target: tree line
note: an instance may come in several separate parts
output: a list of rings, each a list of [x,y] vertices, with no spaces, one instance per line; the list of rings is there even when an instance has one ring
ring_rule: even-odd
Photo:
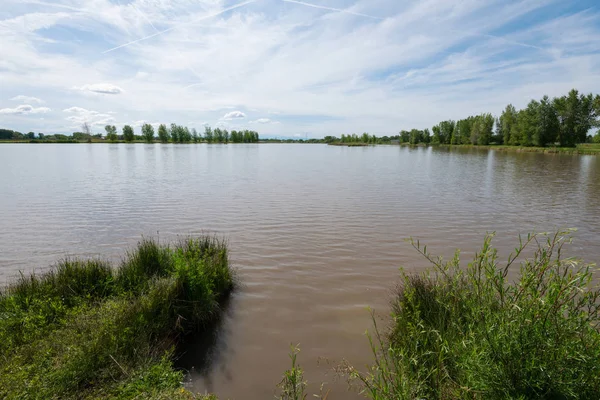
[[[581,143],[595,142],[600,143],[600,131],[593,138],[589,133],[592,128],[600,126],[600,95],[580,94],[575,88],[566,95],[551,99],[545,95],[539,101],[531,99],[526,108],[518,110],[511,104],[507,105],[499,117],[495,118],[492,114],[485,113],[456,121],[450,120],[440,122],[431,129],[433,133],[430,137],[428,130],[422,131],[413,130],[400,132],[401,142],[415,144],[422,143],[464,145],[487,145],[491,144],[521,146],[536,146],[541,147],[557,145],[564,147],[573,147]]]
[[[593,136],[588,134],[593,127],[600,127],[600,95],[581,94],[575,88],[566,95],[551,99],[546,95],[540,100],[531,100],[525,109],[518,110],[510,103],[498,118],[489,113],[472,116],[456,121],[452,120],[443,121],[429,129],[421,129],[401,130],[398,135],[377,137],[368,133],[336,136],[327,136],[320,141],[330,144],[388,144],[396,142],[415,145],[419,144],[490,145],[537,146],[541,147],[558,145],[564,147],[573,147],[581,143],[600,142],[600,131]]]
[[[233,130],[230,132],[226,129],[206,127],[203,134],[197,132],[195,128],[190,129],[187,127],[173,123],[168,127],[164,124],[160,124],[157,130],[158,140],[162,143],[198,143],[202,142],[211,143],[256,143],[260,140],[258,132],[247,130],[239,131]],[[150,124],[142,124],[140,139],[148,143],[152,143],[156,140],[154,127]],[[116,127],[113,125],[105,125],[106,140],[113,142],[120,140],[116,133]],[[135,137],[133,129],[130,125],[124,125],[122,132],[122,137],[125,142],[132,142]]]
[[[123,125],[120,135],[115,125],[105,125],[105,131],[104,140],[114,143],[121,141],[129,142],[142,141],[149,143],[153,143],[157,140],[162,143],[198,143],[202,142],[211,143],[256,143],[260,140],[258,132],[250,130],[230,131],[226,129],[205,127],[204,133],[198,133],[195,127],[191,130],[187,127],[172,123],[168,128],[164,123],[159,126],[155,137],[155,128],[149,124],[142,124],[140,135],[136,135],[134,128],[130,125]],[[74,132],[70,135],[58,134],[48,135],[31,132],[24,134],[20,132],[7,129],[0,129],[0,140],[43,142],[61,142],[102,141],[102,134],[92,134],[88,124],[84,124],[82,132]]]

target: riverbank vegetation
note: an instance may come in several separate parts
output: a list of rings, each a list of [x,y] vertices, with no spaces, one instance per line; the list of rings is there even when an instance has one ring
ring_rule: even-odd
[[[458,145],[481,146],[503,146],[537,148],[555,148],[559,152],[568,152],[582,144],[600,144],[600,130],[594,136],[589,133],[594,128],[600,127],[600,95],[581,94],[575,88],[566,95],[550,99],[547,95],[538,100],[531,100],[525,109],[518,110],[510,103],[498,118],[489,113],[471,116],[457,121],[451,120],[442,121],[429,129],[419,129],[403,130],[396,136],[378,137],[367,133],[359,134],[343,135],[339,138],[332,136],[324,137],[323,142],[334,145],[353,144],[389,144],[396,143],[414,145]],[[595,154],[596,150],[592,147],[579,149],[576,153]]]
[[[140,135],[136,135],[133,127],[129,125],[124,125],[120,136],[115,125],[105,125],[104,130],[104,136],[90,133],[90,128],[86,124],[83,130],[89,132],[74,132],[70,135],[59,134],[47,135],[39,133],[30,132],[26,134],[6,129],[0,129],[0,141],[34,143],[99,143],[104,142],[115,143],[124,142],[128,143],[137,142],[153,143],[157,142],[164,143],[217,143],[221,144],[234,143],[259,143],[259,133],[251,130],[234,130],[230,131],[226,129],[206,127],[203,134],[197,132],[195,128],[191,130],[187,127],[173,123],[168,127],[164,124],[159,125],[156,138],[154,127],[147,123],[142,125]]]
[[[468,117],[457,121],[449,120],[440,122],[431,129],[432,135],[424,131],[422,135],[415,134],[416,130],[402,131],[400,135],[402,143],[411,143],[465,145],[488,145],[492,144],[508,146],[541,147],[555,146],[562,147],[574,147],[578,144],[587,143],[600,143],[600,132],[593,136],[589,134],[592,128],[600,127],[600,95],[581,94],[575,88],[566,95],[551,99],[545,95],[539,101],[531,100],[525,109],[517,110],[512,104],[508,104],[500,116],[496,118],[488,113]]]
[[[220,305],[234,287],[234,280],[229,262],[227,244],[216,237],[184,238],[173,245],[166,245],[152,239],[143,239],[136,248],[128,252],[118,269],[103,261],[70,259],[61,261],[50,271],[40,275],[25,275],[0,293],[0,398],[11,399],[125,399],[144,398],[167,399],[190,399],[195,397],[181,388],[183,373],[173,368],[173,358],[186,335],[202,331],[220,312]]]

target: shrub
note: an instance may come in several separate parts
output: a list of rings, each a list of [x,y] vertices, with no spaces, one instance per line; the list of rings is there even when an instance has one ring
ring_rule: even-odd
[[[531,234],[519,241],[519,245],[504,265],[499,265],[497,252],[491,245],[493,235],[487,235],[481,250],[466,268],[461,268],[458,251],[451,261],[434,258],[417,242],[410,242],[434,266],[431,272],[417,276],[402,273],[398,292],[393,303],[393,326],[387,337],[381,337],[376,326],[376,339],[371,341],[376,360],[368,374],[361,374],[351,367],[348,371],[351,376],[362,380],[364,393],[371,399],[429,398],[448,399],[481,399],[598,398],[600,394],[600,335],[598,331],[600,291],[593,284],[593,272],[591,266],[563,256],[563,245],[571,240],[569,230],[552,235]],[[507,277],[518,259],[523,259],[517,279],[512,283]],[[528,250],[532,256],[523,258]]]

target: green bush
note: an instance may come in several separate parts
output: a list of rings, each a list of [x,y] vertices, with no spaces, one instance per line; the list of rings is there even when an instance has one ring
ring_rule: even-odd
[[[175,371],[170,364],[175,348],[185,335],[202,329],[220,310],[220,303],[231,291],[234,283],[225,242],[213,237],[185,239],[172,248],[144,238],[134,250],[128,253],[120,268],[115,271],[106,262],[73,260],[64,261],[43,275],[22,276],[18,282],[8,287],[0,297],[0,398],[14,399],[93,398],[196,398],[181,388],[181,372]]]
[[[368,374],[361,374],[351,367],[346,372],[362,381],[364,394],[373,399],[464,399],[596,399],[600,397],[600,335],[598,330],[600,293],[594,284],[592,267],[563,256],[563,245],[570,241],[570,230],[552,235],[529,235],[516,249],[505,264],[500,265],[496,251],[491,244],[493,235],[487,235],[481,250],[466,268],[461,267],[458,253],[448,262],[433,257],[417,242],[410,242],[433,266],[431,272],[417,276],[402,273],[401,280],[393,305],[393,327],[386,337],[377,336],[371,343],[375,356],[375,362]],[[522,263],[517,279],[512,283],[508,277],[519,259]]]

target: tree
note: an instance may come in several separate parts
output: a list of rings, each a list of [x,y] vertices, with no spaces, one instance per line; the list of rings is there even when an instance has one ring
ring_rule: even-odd
[[[598,124],[599,108],[600,101],[597,95],[595,99],[592,94],[586,95],[580,94],[576,89],[572,89],[567,96],[553,99],[553,104],[559,119],[559,136],[558,140],[561,146],[574,146],[578,143],[584,143],[590,129]]]
[[[187,127],[179,126],[179,138],[181,143],[188,143],[192,141],[192,135]]]
[[[494,122],[494,117],[489,113],[485,113],[476,117],[477,123],[478,132],[476,140],[476,144],[481,145],[489,145],[492,139]]]
[[[160,124],[158,130],[158,137],[162,144],[163,143],[168,143],[169,141],[170,136],[166,126],[165,124]]]
[[[544,96],[539,104],[537,116],[537,120],[539,125],[533,138],[533,142],[535,146],[544,146],[555,143],[559,135],[560,125],[557,112],[548,96]]]
[[[154,141],[154,133],[155,135],[154,129],[152,125],[145,122],[142,126],[142,136],[144,139],[146,143],[153,143]]]
[[[412,129],[410,132],[409,142],[412,146],[413,145],[420,143],[423,141],[423,131],[421,131],[417,129]]]
[[[199,142],[199,136],[197,131],[194,127],[192,130],[192,136],[194,144]]]
[[[513,141],[514,144],[518,144],[524,146],[531,146],[535,144],[534,140],[539,140],[539,132],[540,126],[539,117],[540,103],[534,100],[531,100],[526,109],[519,111],[517,115],[517,121],[514,134],[516,140]]]
[[[118,138],[117,134],[117,130],[115,126],[113,125],[107,125],[105,126],[106,136],[105,135],[106,139],[107,140],[114,143],[115,142],[117,142]]]
[[[431,142],[437,144],[450,144],[455,127],[456,123],[451,120],[443,121],[438,124],[432,128],[433,134],[432,139],[431,137]]]
[[[123,137],[126,142],[133,142],[135,137],[133,128],[129,125],[125,125],[122,129]]]
[[[211,127],[210,126],[206,126],[204,136],[207,143],[212,143],[213,141],[213,132]]]
[[[175,123],[171,123],[169,132],[173,143],[178,143],[180,139],[179,138],[179,132],[178,127]]]
[[[454,144],[467,144],[471,143],[471,134],[472,126],[474,121],[474,117],[468,117],[468,118],[458,121],[455,129],[454,140]]]
[[[505,109],[501,115],[499,119],[500,125],[500,130],[503,136],[503,142],[505,145],[512,144],[516,140],[512,138],[516,125],[517,113],[515,107],[510,103]]]
[[[406,131],[407,130],[402,130],[399,135],[400,137],[400,143],[408,143],[410,140],[410,132]]]

